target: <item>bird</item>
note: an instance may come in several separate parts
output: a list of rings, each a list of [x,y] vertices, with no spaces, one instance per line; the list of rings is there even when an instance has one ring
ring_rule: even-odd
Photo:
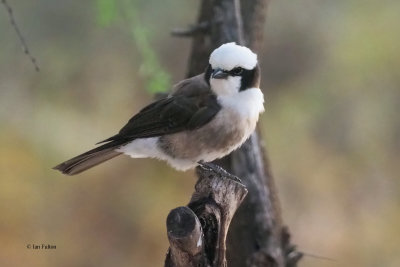
[[[232,42],[223,44],[214,50],[210,55],[208,65],[203,73],[181,81],[174,85],[168,95],[147,105],[131,118],[119,132],[113,136],[97,143],[97,147],[64,162],[53,168],[67,175],[75,175],[122,154],[135,158],[154,158],[165,161],[177,170],[184,171],[194,168],[200,164],[209,162],[224,157],[242,145],[254,131],[260,115],[264,110],[264,96],[260,88],[260,68],[256,54],[246,47]]]

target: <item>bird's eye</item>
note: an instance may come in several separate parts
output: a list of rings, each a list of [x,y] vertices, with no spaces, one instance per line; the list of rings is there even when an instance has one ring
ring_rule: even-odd
[[[243,70],[243,68],[239,67],[237,67],[231,70],[231,74],[237,76],[242,74]]]

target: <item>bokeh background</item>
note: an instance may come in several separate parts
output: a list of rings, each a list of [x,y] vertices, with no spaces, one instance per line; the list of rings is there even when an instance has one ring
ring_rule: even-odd
[[[38,74],[23,52],[4,7],[0,7],[0,266],[162,266],[168,245],[164,220],[170,210],[188,202],[195,180],[193,172],[180,173],[157,161],[120,157],[78,176],[67,177],[50,169],[56,164],[93,147],[94,143],[112,135],[136,112],[152,99],[153,93],[164,89],[184,77],[191,40],[172,38],[169,33],[172,28],[184,26],[195,22],[199,1],[111,0],[74,1],[37,0],[33,1],[9,0],[20,28],[41,68]],[[349,0],[345,1],[290,0],[272,0],[268,9],[264,46],[259,55],[263,71],[262,84],[266,97],[266,111],[262,117],[261,125],[279,192],[285,223],[289,226],[299,250],[335,260],[321,260],[306,255],[299,266],[400,266],[400,118],[400,64],[400,1]],[[58,249],[49,251],[26,249],[27,244],[55,244]]]

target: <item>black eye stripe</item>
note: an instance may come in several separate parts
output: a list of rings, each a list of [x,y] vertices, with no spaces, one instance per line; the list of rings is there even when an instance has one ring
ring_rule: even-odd
[[[244,72],[249,71],[247,70],[246,70],[241,67],[236,67],[229,71],[227,70],[221,70],[225,73],[227,73],[231,76],[240,76],[244,74]],[[216,69],[212,69],[211,65],[209,65],[206,70],[205,75],[205,77],[207,81],[208,83],[211,75],[211,73]]]
[[[243,68],[239,67],[237,67],[233,69],[228,72],[230,75],[234,76],[238,76],[242,74],[243,72]]]

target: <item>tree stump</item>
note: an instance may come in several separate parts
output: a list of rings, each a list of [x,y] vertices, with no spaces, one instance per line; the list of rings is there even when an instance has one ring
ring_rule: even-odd
[[[226,257],[226,238],[230,223],[237,209],[240,205],[247,194],[247,190],[238,178],[228,173],[218,166],[211,164],[202,164],[196,168],[199,179],[195,186],[195,191],[187,207],[179,207],[171,211],[167,218],[167,230],[170,246],[165,263],[165,267],[201,267],[211,266],[220,267],[227,266]]]

